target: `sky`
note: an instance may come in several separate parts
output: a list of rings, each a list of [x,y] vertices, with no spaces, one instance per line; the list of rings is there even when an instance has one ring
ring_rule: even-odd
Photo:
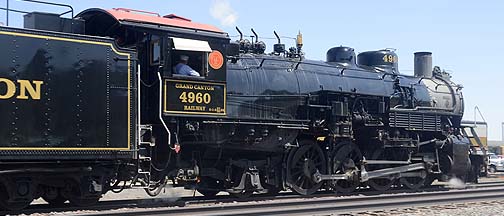
[[[71,4],[77,13],[85,9],[97,7],[106,9],[120,7],[156,12],[162,15],[173,13],[191,19],[196,22],[214,25],[229,33],[233,40],[237,34],[235,26],[240,27],[244,34],[251,35],[250,28],[253,28],[268,45],[268,52],[272,51],[274,29],[282,36],[295,37],[299,30],[303,34],[304,50],[308,59],[325,60],[326,51],[331,47],[343,45],[353,47],[358,52],[388,48],[394,48],[399,57],[399,71],[405,74],[413,74],[413,53],[419,51],[433,51],[433,64],[439,66],[451,73],[454,81],[464,86],[464,91],[466,110],[464,118],[468,120],[474,120],[474,107],[478,106],[489,126],[489,139],[494,140],[502,140],[501,124],[504,120],[504,72],[502,63],[504,63],[504,1],[475,0],[389,0],[385,1],[365,0],[342,1],[338,0],[313,1],[255,0],[128,0],[58,0],[53,2]],[[10,0],[10,8],[28,11],[65,12],[64,8],[50,7],[14,0]],[[22,15],[11,13],[9,25],[22,27]],[[294,39],[283,39],[287,47],[294,46]],[[0,12],[0,22],[5,23],[5,12]],[[5,8],[6,0],[0,0],[0,6]],[[478,115],[477,120],[482,120]]]

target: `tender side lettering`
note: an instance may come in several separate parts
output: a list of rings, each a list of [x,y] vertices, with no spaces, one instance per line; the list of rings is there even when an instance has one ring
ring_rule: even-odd
[[[33,99],[34,100],[41,100],[41,88],[43,81],[18,80],[15,82],[11,80],[4,78],[0,78],[0,89],[5,89],[0,91],[0,100],[4,100],[9,99],[16,97],[16,99],[25,100]]]

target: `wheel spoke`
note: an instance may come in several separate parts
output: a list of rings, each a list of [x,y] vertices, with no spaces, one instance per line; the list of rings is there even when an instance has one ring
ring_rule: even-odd
[[[308,188],[305,186],[306,180],[306,178],[302,178],[304,179],[302,180],[300,185],[302,189],[303,188]]]
[[[307,151],[303,156],[305,157],[303,158],[311,158],[312,156],[312,152],[311,151]]]
[[[298,170],[294,172],[292,172],[292,176],[297,176],[303,173],[303,171],[302,170]]]
[[[295,169],[302,169],[304,164],[305,163],[297,163],[292,167]]]
[[[300,183],[299,183],[302,179],[303,181],[303,177],[304,176],[300,175],[295,182],[297,184],[295,185],[300,185]]]

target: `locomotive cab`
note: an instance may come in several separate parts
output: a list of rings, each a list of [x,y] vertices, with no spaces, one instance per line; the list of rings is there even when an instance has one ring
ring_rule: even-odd
[[[166,46],[160,49],[162,55],[164,55],[163,76],[163,113],[166,115],[185,114],[192,115],[225,115],[225,89],[226,75],[224,50],[218,48],[225,47],[224,41],[214,41],[203,38],[194,39],[171,37],[169,36],[164,38]],[[176,68],[185,64],[198,73],[195,75],[181,74]],[[156,48],[151,50],[155,52]]]
[[[138,112],[138,145],[140,150],[138,154],[144,170],[150,170],[152,166],[159,174],[159,179],[149,179],[153,181],[162,181],[166,171],[176,170],[181,181],[196,182],[198,165],[182,160],[181,158],[191,157],[191,146],[187,144],[187,136],[193,137],[199,132],[201,119],[226,118],[226,51],[229,45],[229,37],[226,33],[215,27],[208,25],[196,23],[188,19],[173,14],[162,16],[156,13],[122,8],[117,8],[111,10],[91,9],[81,12],[77,17],[85,21],[85,33],[89,35],[114,38],[119,46],[136,51],[138,58],[136,63],[138,84],[137,107],[134,112]],[[190,73],[179,73],[178,67],[190,68]],[[174,152],[178,162],[172,163],[175,159]],[[142,158],[149,158],[142,162]]]
[[[193,22],[189,19],[172,14],[163,16],[156,13],[122,8],[116,8],[111,10],[93,9],[86,10],[79,14],[78,18],[85,20],[86,34],[100,36],[113,37],[120,46],[135,49],[138,53],[138,64],[140,69],[141,95],[142,113],[142,121],[153,122],[159,119],[157,112],[162,112],[163,116],[194,115],[225,116],[226,60],[225,52],[229,41],[227,34],[213,26]],[[186,74],[179,74],[176,69],[181,60],[193,70],[190,77]],[[162,83],[159,89],[157,82]],[[157,95],[162,95],[159,101]]]

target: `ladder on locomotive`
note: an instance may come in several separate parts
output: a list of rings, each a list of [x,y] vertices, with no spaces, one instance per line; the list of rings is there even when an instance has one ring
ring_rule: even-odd
[[[482,168],[482,174],[481,171],[480,170],[480,175],[483,174],[485,177],[488,173],[488,167],[489,163],[487,155],[487,147],[484,145],[475,129],[476,125],[462,125],[462,135],[469,139],[469,141],[471,144],[470,148],[471,155],[477,156],[481,157]]]
[[[140,183],[140,185],[134,183],[131,187],[140,188],[149,188],[151,181],[152,157],[151,159],[152,152],[152,148],[155,144],[152,139],[152,125],[140,125],[140,138],[138,148],[137,171],[137,177],[135,181]],[[143,181],[139,181],[139,179],[143,179]]]
[[[470,140],[471,144],[471,148],[475,147],[474,146],[472,142],[472,140],[474,140],[477,147],[481,150],[484,155],[487,155],[486,148],[475,130],[473,126],[462,126],[462,130],[461,130],[463,135]],[[469,129],[469,134],[468,131],[466,129]]]
[[[486,121],[484,116],[478,106],[474,106],[474,123],[470,121],[462,121],[461,123],[462,135],[463,135],[468,138],[471,144],[471,151],[473,151],[477,152],[477,149],[475,149],[475,146],[477,146],[481,152],[482,152],[486,162],[487,150],[487,146],[485,146],[481,140],[478,134],[475,129],[478,125],[477,118],[479,113],[479,115],[480,119],[484,121],[478,123],[484,123],[482,124],[486,125]],[[469,129],[470,135],[468,132],[466,129]],[[474,139],[475,143],[472,143]]]

